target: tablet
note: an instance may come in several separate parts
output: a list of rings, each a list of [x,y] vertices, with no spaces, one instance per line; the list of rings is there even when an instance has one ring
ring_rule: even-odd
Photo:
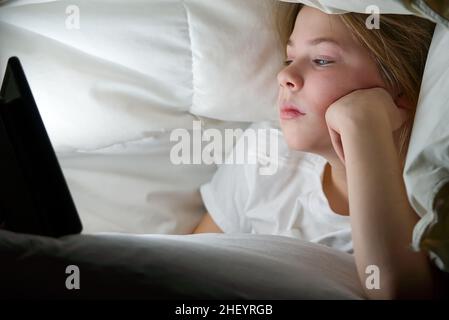
[[[11,57],[8,62],[0,93],[0,228],[15,232],[54,237],[80,233],[82,229],[82,225],[68,187],[30,89],[18,57]]]

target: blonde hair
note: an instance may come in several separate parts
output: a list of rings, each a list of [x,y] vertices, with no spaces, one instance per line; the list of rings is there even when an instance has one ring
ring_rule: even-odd
[[[358,13],[347,13],[338,15],[355,39],[368,50],[376,63],[380,73],[388,88],[403,95],[412,106],[410,119],[404,124],[399,133],[399,151],[400,157],[403,163],[407,153],[423,75],[429,48],[432,40],[435,24],[429,20],[412,15],[404,15],[384,14],[380,15],[380,29],[368,29],[365,22],[370,15]],[[280,44],[284,49],[295,25],[296,17],[304,5],[295,3],[278,2],[275,17],[276,28],[279,35]]]

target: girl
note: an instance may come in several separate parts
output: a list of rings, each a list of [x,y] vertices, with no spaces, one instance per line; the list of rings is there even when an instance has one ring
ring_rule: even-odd
[[[414,226],[419,218],[409,204],[402,174],[424,67],[435,24],[419,17],[400,15],[381,15],[380,29],[368,29],[365,23],[368,16],[363,14],[328,15],[316,9],[298,4],[282,4],[279,22],[281,38],[286,48],[286,66],[278,73],[279,93],[278,103],[280,123],[285,146],[280,148],[279,169],[275,175],[267,177],[258,176],[254,166],[221,166],[210,183],[201,186],[201,193],[208,212],[194,232],[245,232],[287,235],[337,248],[354,254],[359,276],[364,288],[369,266],[376,266],[380,272],[380,289],[374,290],[365,288],[368,298],[392,298],[431,297],[434,293],[434,272],[426,255],[409,250]]]

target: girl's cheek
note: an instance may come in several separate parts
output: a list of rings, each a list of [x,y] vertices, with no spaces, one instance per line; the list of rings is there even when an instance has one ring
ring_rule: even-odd
[[[323,77],[322,77],[316,82],[314,87],[319,89],[314,92],[317,102],[320,101],[315,105],[319,106],[319,113],[324,116],[330,106],[335,102],[344,96],[351,92],[357,87],[357,83],[352,83],[351,79],[351,75],[347,73],[335,72],[329,72]]]
[[[332,84],[327,84],[327,79],[316,84],[311,86],[313,92],[314,102],[313,101],[314,109],[314,113],[323,117],[331,104],[335,101],[338,94],[337,90],[333,87],[335,86],[335,81],[332,86]]]

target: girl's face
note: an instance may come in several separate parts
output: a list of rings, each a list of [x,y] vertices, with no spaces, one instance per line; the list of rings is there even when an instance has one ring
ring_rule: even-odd
[[[326,155],[330,152],[334,152],[325,119],[325,115],[329,106],[340,98],[356,90],[377,87],[386,88],[374,60],[370,57],[368,51],[354,39],[344,24],[337,16],[329,15],[310,7],[304,7],[297,16],[296,22],[287,47],[287,66],[277,74],[280,87],[278,99],[280,122],[286,141],[291,149]],[[298,109],[301,113],[296,112],[291,108]]]

